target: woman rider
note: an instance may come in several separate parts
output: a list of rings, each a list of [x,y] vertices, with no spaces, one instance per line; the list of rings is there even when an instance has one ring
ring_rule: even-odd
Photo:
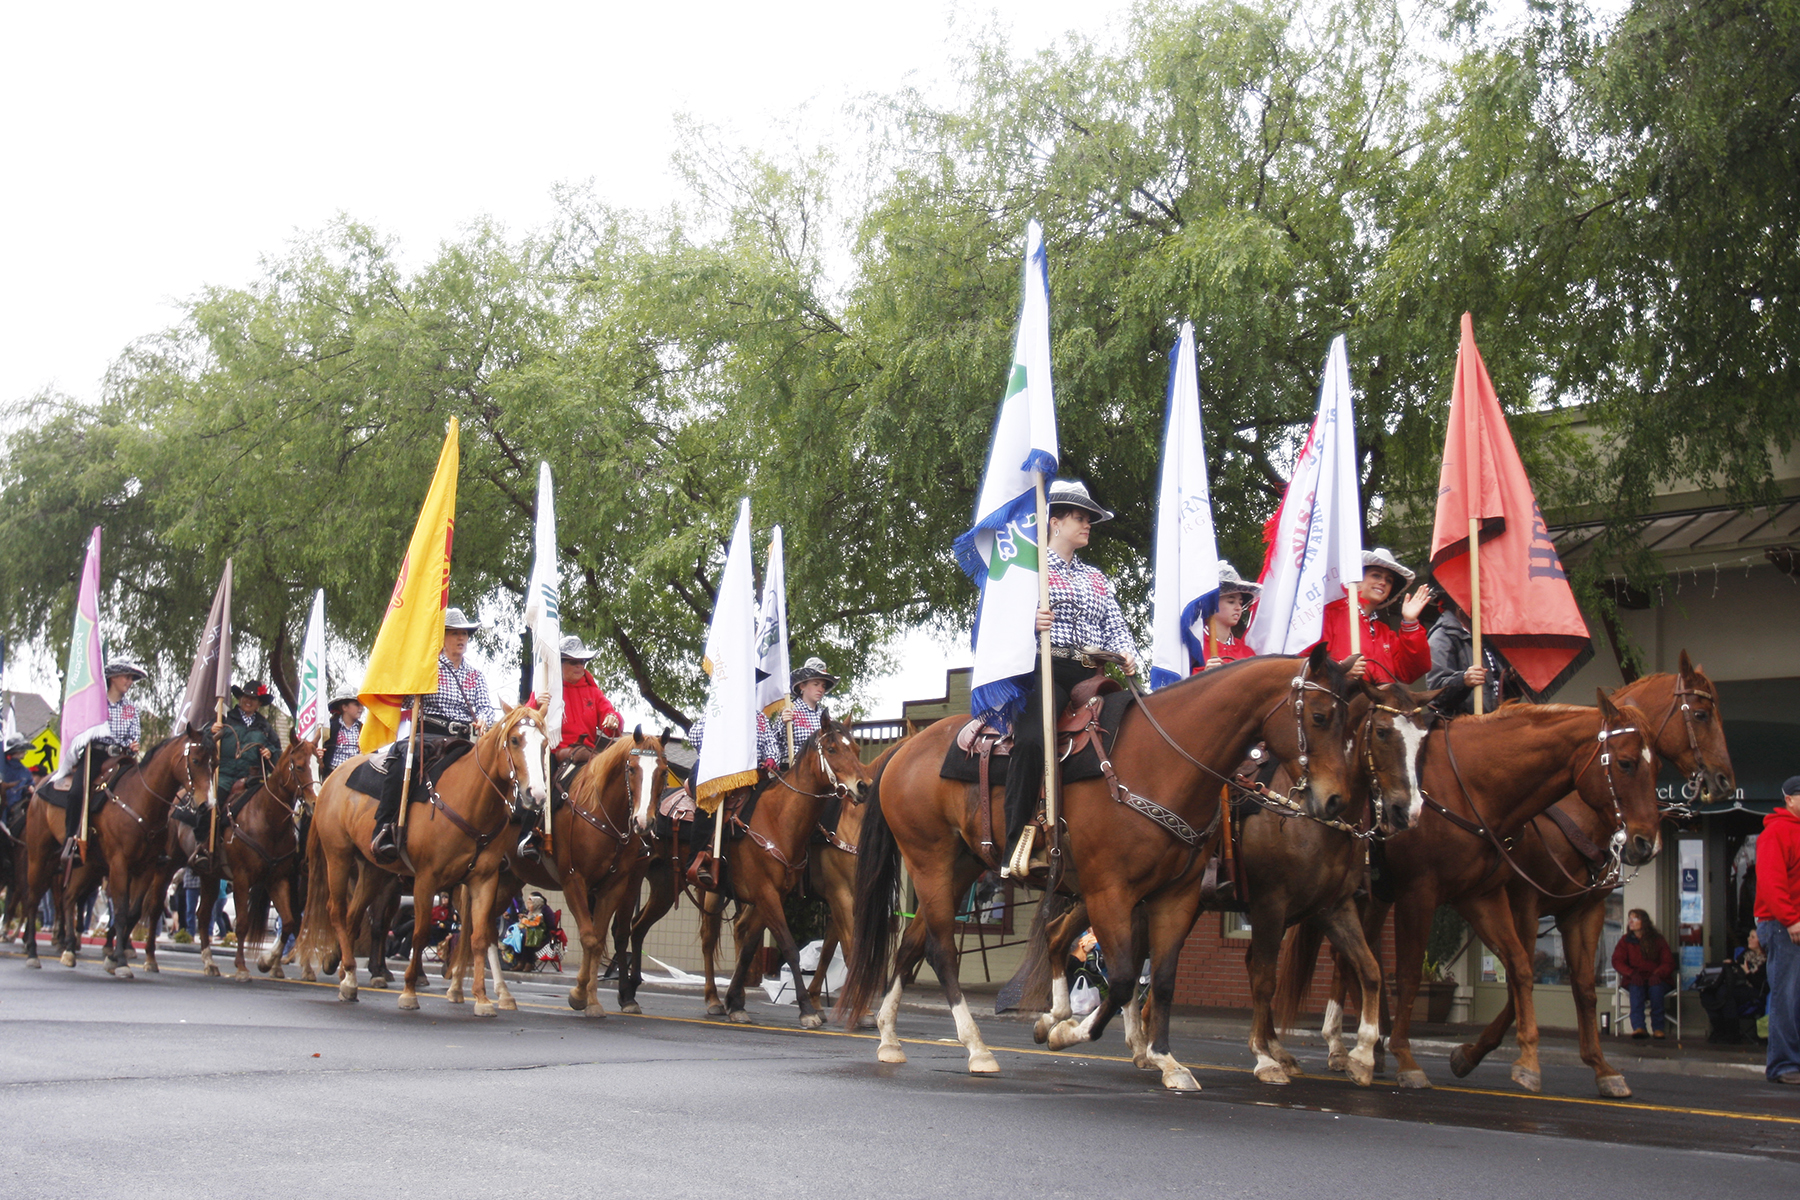
[[[280,749],[278,737],[261,710],[271,695],[265,683],[254,681],[241,688],[233,684],[230,690],[238,706],[214,724],[213,731],[218,740],[217,792],[220,799],[228,799],[233,789],[244,779],[265,777],[273,765]]]
[[[1195,669],[1194,673],[1219,667],[1229,662],[1254,657],[1255,653],[1241,638],[1249,607],[1260,593],[1261,585],[1242,579],[1230,563],[1222,560],[1219,565],[1220,590],[1216,601],[1202,601],[1201,611],[1205,619],[1206,641],[1204,649],[1207,656],[1203,664]]]
[[[1095,503],[1082,482],[1055,480],[1047,490],[1049,529],[1046,544],[1050,607],[1037,611],[1036,630],[1050,632],[1054,713],[1059,714],[1066,707],[1072,687],[1094,672],[1077,659],[1087,650],[1100,649],[1121,656],[1127,674],[1137,674],[1135,646],[1108,580],[1099,570],[1079,561],[1075,556],[1089,544],[1093,525],[1113,518],[1114,514]],[[1040,662],[1032,671],[1033,690],[1012,725],[1014,748],[1008,768],[1005,805],[1008,851],[1032,814],[1043,780],[1044,753]]]
[[[1419,619],[1430,598],[1430,590],[1422,586],[1404,599],[1398,632],[1378,618],[1380,612],[1401,599],[1403,587],[1414,580],[1414,572],[1401,564],[1387,548],[1363,552],[1364,577],[1360,585],[1362,659],[1348,672],[1352,679],[1370,678],[1375,684],[1408,684],[1424,675],[1432,665],[1428,636]],[[1324,639],[1333,658],[1341,661],[1351,656],[1348,598],[1327,604],[1323,617]]]
[[[839,679],[828,672],[822,658],[812,657],[790,674],[791,695],[794,702],[778,713],[778,719],[791,727],[791,733],[777,737],[777,748],[781,763],[784,767],[793,765],[789,762],[789,744],[796,751],[820,729],[823,717],[822,701],[825,695],[836,687]]]

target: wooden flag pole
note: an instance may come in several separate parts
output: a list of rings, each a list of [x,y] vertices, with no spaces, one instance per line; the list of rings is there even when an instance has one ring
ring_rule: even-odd
[[[793,724],[793,720],[785,720],[784,724],[786,733],[786,742],[789,755],[789,765],[793,764],[796,754]],[[793,703],[790,699],[780,713],[786,713],[793,707]]]
[[[414,696],[411,708],[411,722],[404,759],[400,807],[397,819],[398,829],[405,830],[409,805],[408,796],[412,768],[416,746],[420,736],[421,714],[421,702],[419,697]]]
[[[1479,570],[1479,519],[1471,515],[1469,519],[1469,546],[1470,610],[1474,665],[1481,666],[1485,664],[1482,641],[1480,583]],[[1473,711],[1476,716],[1485,712],[1485,684],[1475,690]]]
[[[1059,714],[1055,711],[1051,637],[1050,631],[1046,629],[1039,634],[1041,713],[1043,744],[1045,811],[1051,854],[1059,845],[1059,801],[1056,762],[1055,726]],[[1050,609],[1048,562],[1050,536],[1046,485],[1043,471],[1034,473],[1039,550],[1037,575],[1039,611]],[[1051,863],[1051,871],[1055,874],[1056,864]]]
[[[1352,655],[1359,655],[1361,651],[1361,628],[1363,617],[1361,610],[1360,580],[1351,582],[1348,586],[1348,592],[1350,647]]]
[[[78,854],[83,863],[87,859],[89,792],[91,785],[91,769],[92,759],[91,742],[82,749],[83,758],[82,779],[79,803],[80,808],[78,841]]]
[[[208,804],[211,811],[210,816],[208,844],[208,854],[210,858],[216,847],[218,816],[218,792],[217,769],[219,764],[215,762],[215,767],[209,782]],[[222,695],[216,698],[215,723],[222,724],[226,709],[225,699]]]

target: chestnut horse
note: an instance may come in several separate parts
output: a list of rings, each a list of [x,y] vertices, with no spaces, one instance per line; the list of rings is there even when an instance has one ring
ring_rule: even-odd
[[[1148,1028],[1135,1037],[1136,1005],[1126,1008],[1127,1035],[1173,1090],[1198,1090],[1192,1074],[1168,1053],[1167,1019],[1182,945],[1199,911],[1198,881],[1219,816],[1223,782],[1255,741],[1267,741],[1279,760],[1293,766],[1305,812],[1336,818],[1352,786],[1344,673],[1320,646],[1306,660],[1273,656],[1239,661],[1153,693],[1127,709],[1106,765],[1113,778],[1069,783],[1061,790],[1065,849],[1073,872],[1063,881],[1082,895],[1108,967],[1108,996],[1084,1021],[1063,1020],[1047,1032],[1054,1050],[1097,1038],[1133,993],[1144,947],[1153,965]],[[898,750],[877,779],[859,843],[855,932],[839,1014],[852,1025],[885,990],[877,1015],[880,1062],[905,1062],[894,1024],[906,974],[930,950],[973,1074],[998,1072],[960,988],[954,926],[958,901],[985,869],[979,804],[989,804],[989,828],[1004,828],[1000,787],[979,798],[973,786],[939,777],[945,754],[967,717],[941,719]],[[903,859],[917,889],[919,918],[909,924],[889,970],[892,907]]]
[[[493,969],[501,1006],[514,1008],[499,972],[493,909],[497,877],[506,849],[502,837],[518,807],[540,808],[545,804],[548,750],[542,714],[519,706],[481,734],[472,748],[447,768],[406,817],[399,861],[389,865],[376,863],[368,851],[377,801],[348,787],[348,777],[369,756],[359,755],[339,767],[321,787],[311,823],[307,852],[310,878],[300,943],[302,959],[309,965],[335,940],[340,957],[340,1000],[357,1000],[355,931],[388,876],[413,876],[415,926],[412,951],[398,1003],[402,1010],[418,1009],[417,986],[424,973],[422,958],[433,896],[465,882],[470,890],[471,919],[464,929],[472,944],[474,1014],[479,1017],[497,1016],[497,1004],[486,997],[484,965]]]
[[[1632,1094],[1623,1076],[1604,1058],[1596,1014],[1597,955],[1604,929],[1607,899],[1618,884],[1617,873],[1585,852],[1608,846],[1614,830],[1611,813],[1600,813],[1572,795],[1529,823],[1513,858],[1518,870],[1505,886],[1520,944],[1534,947],[1541,914],[1552,915],[1561,934],[1578,1021],[1582,1061],[1595,1071],[1598,1094],[1621,1099]],[[1657,756],[1676,765],[1696,794],[1710,803],[1732,795],[1736,781],[1723,729],[1715,685],[1683,650],[1677,674],[1652,674],[1617,690],[1614,699],[1635,705],[1648,716]],[[1466,1077],[1500,1042],[1514,1020],[1511,999],[1475,1041],[1454,1050],[1449,1063],[1455,1076]],[[1562,825],[1565,820],[1586,845],[1579,850]]]
[[[28,857],[25,936],[28,967],[39,967],[36,948],[37,904],[46,889],[57,884],[61,902],[61,923],[67,933],[61,960],[66,967],[75,965],[79,940],[76,918],[77,900],[103,878],[113,912],[105,953],[105,970],[122,978],[131,979],[132,931],[141,916],[156,917],[161,911],[163,897],[151,893],[166,851],[170,811],[181,798],[202,794],[210,787],[216,747],[210,729],[176,734],[96,788],[108,797],[90,820],[87,861],[75,868],[66,883],[58,883],[67,820],[79,821],[79,809],[67,813],[44,800],[41,786],[28,809],[25,852]]]
[[[1454,906],[1501,961],[1518,1024],[1519,1053],[1511,1077],[1527,1091],[1541,1091],[1531,952],[1521,941],[1506,896],[1511,857],[1528,822],[1573,790],[1603,818],[1625,864],[1645,864],[1661,849],[1653,726],[1636,706],[1617,706],[1601,691],[1598,706],[1506,704],[1492,714],[1450,719],[1427,737],[1421,782],[1428,802],[1420,824],[1387,842],[1384,874],[1396,887],[1392,902],[1372,897],[1364,917],[1364,932],[1375,947],[1391,906],[1395,914],[1397,993],[1390,1044],[1398,1060],[1397,1081],[1406,1088],[1431,1086],[1410,1050],[1410,1027],[1432,916],[1438,905]],[[1328,1039],[1341,1016],[1344,991],[1341,967],[1325,1022]],[[1308,964],[1308,930],[1297,931],[1297,961]]]
[[[829,921],[822,944],[818,967],[806,990],[816,1005],[826,980],[827,969],[835,954],[841,949],[847,962],[854,935],[854,892],[858,841],[862,830],[864,806],[839,803],[834,829],[827,829],[824,824],[829,815],[829,809],[822,815],[808,863],[807,884],[810,891],[824,899],[829,911]],[[873,778],[911,734],[886,748],[868,766],[869,778]]]

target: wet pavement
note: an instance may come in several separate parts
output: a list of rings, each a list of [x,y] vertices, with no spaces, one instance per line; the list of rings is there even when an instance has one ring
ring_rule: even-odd
[[[1256,1082],[1242,1042],[1191,1020],[1173,1045],[1204,1087],[1198,1094],[1173,1095],[1126,1060],[1116,1026],[1091,1054],[1053,1053],[1032,1044],[1028,1024],[979,1015],[1003,1073],[971,1078],[946,1013],[911,1010],[900,1015],[909,1063],[880,1066],[869,1034],[798,1030],[795,1009],[752,998],[753,1027],[705,1019],[693,994],[645,992],[646,1016],[585,1020],[565,1005],[566,979],[512,984],[521,1009],[483,1021],[431,991],[416,1014],[397,1011],[394,993],[364,989],[360,1004],[339,1003],[334,985],[201,978],[193,955],[165,953],[163,974],[122,981],[104,975],[94,960],[28,972],[17,955],[0,955],[0,1094],[10,1135],[0,1168],[9,1196],[227,1196],[307,1193],[325,1187],[398,1196],[474,1189],[537,1196],[837,1195],[927,1196],[968,1194],[1285,1196],[1370,1187],[1389,1197],[1722,1189],[1734,1197],[1800,1195],[1800,1095],[1744,1072],[1705,1076],[1634,1070],[1630,1101],[1598,1099],[1586,1067],[1545,1064],[1543,1095],[1523,1094],[1506,1079],[1507,1046],[1467,1081],[1454,1081],[1441,1053],[1420,1056],[1437,1088],[1405,1092],[1383,1078],[1365,1090],[1327,1072],[1315,1047],[1296,1047],[1308,1074],[1282,1089]]]

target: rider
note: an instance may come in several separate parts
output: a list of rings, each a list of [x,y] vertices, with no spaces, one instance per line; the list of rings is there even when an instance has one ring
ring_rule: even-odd
[[[238,705],[213,725],[213,731],[218,740],[217,795],[227,800],[240,782],[253,777],[260,779],[266,777],[280,750],[279,739],[262,710],[271,697],[268,687],[260,681],[254,681],[241,688],[233,684],[230,690]]]
[[[820,730],[823,718],[822,702],[825,695],[837,686],[839,679],[827,671],[824,660],[811,656],[801,667],[790,673],[790,685],[793,702],[778,713],[778,719],[792,729],[776,739],[779,762],[784,767],[791,765],[789,750],[790,745],[796,750]]]
[[[330,718],[326,748],[325,773],[330,773],[359,753],[359,742],[363,720],[364,707],[358,698],[358,689],[343,686],[334,694],[328,704]]]
[[[1242,579],[1230,562],[1221,560],[1219,564],[1219,593],[1216,601],[1202,601],[1202,614],[1206,617],[1205,629],[1210,636],[1205,647],[1207,658],[1193,673],[1215,668],[1230,662],[1255,656],[1255,652],[1241,639],[1249,607],[1261,592],[1261,585]]]
[[[4,757],[0,767],[0,825],[11,830],[15,811],[22,809],[29,797],[36,778],[21,761],[24,754],[30,751],[32,743],[21,735],[15,734],[6,740],[3,750]]]
[[[438,663],[437,693],[423,697],[421,736],[426,747],[434,747],[456,738],[473,739],[503,715],[478,669],[463,662],[472,632],[483,627],[479,621],[470,620],[459,607],[445,611],[443,644]],[[369,850],[377,862],[387,864],[399,858],[398,821],[404,770],[407,724],[402,722],[402,733],[388,751],[383,792],[379,802]],[[415,767],[415,784],[420,771]]]
[[[141,747],[141,717],[138,709],[125,698],[134,683],[148,677],[143,668],[129,660],[119,660],[105,666],[108,704],[108,732],[94,738],[95,743],[109,745],[113,757],[139,753]]]
[[[1136,649],[1109,582],[1101,571],[1077,560],[1076,555],[1089,544],[1093,525],[1112,519],[1114,514],[1095,503],[1082,481],[1053,480],[1048,491],[1049,526],[1045,559],[1048,566],[1050,607],[1037,611],[1036,630],[1050,632],[1054,713],[1061,714],[1075,685],[1092,674],[1094,669],[1079,662],[1078,656],[1094,648],[1120,655],[1127,675],[1137,674]],[[1026,823],[1042,786],[1044,745],[1042,723],[1041,662],[1032,671],[1033,690],[1012,722],[1014,746],[1008,771],[1005,806],[1008,846],[1014,842]]]
[[[580,761],[586,760],[576,752],[583,748],[592,751],[600,746],[602,738],[610,739],[619,735],[623,725],[620,717],[585,666],[598,652],[586,646],[577,635],[562,638],[560,650],[563,691],[563,710],[560,740],[552,751],[552,758],[558,765],[553,774],[553,795],[557,801],[565,797]],[[534,859],[540,857],[535,816],[521,813],[524,830],[518,849],[524,857]],[[548,693],[537,693],[529,702],[531,707],[541,709],[548,707]]]
[[[1362,679],[1366,673],[1374,684],[1410,683],[1426,673],[1432,664],[1428,636],[1419,619],[1431,596],[1428,588],[1421,586],[1404,599],[1400,609],[1401,621],[1397,632],[1377,615],[1401,598],[1404,587],[1415,579],[1415,573],[1400,563],[1386,547],[1363,552],[1364,577],[1360,585],[1361,621],[1361,659],[1349,672],[1350,679]],[[1351,656],[1348,597],[1327,604],[1324,613],[1324,639],[1333,658],[1341,661]]]
[[[1428,636],[1432,665],[1424,680],[1427,689],[1445,688],[1453,684],[1465,685],[1463,699],[1455,706],[1455,711],[1473,713],[1475,689],[1482,690],[1485,711],[1492,712],[1506,699],[1520,695],[1517,678],[1490,643],[1484,645],[1481,665],[1473,662],[1473,639],[1462,609],[1447,592],[1440,595],[1441,613]],[[1440,705],[1446,697],[1439,696]]]

